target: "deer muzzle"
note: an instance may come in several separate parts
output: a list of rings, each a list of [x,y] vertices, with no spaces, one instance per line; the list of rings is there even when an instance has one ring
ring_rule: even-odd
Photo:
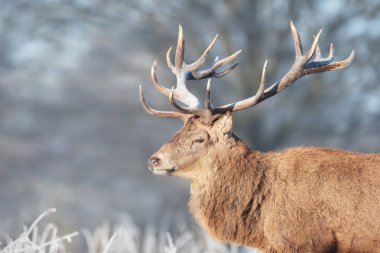
[[[163,175],[171,175],[175,170],[175,166],[173,165],[169,165],[168,162],[165,162],[165,159],[162,158],[157,155],[154,154],[151,158],[148,159],[148,166],[149,170],[153,172],[154,174]]]

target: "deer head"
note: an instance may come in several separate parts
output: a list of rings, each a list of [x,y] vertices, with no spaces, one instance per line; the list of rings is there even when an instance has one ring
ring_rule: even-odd
[[[239,63],[234,64],[225,70],[218,72],[219,68],[235,60],[242,50],[240,50],[222,60],[216,59],[212,66],[204,69],[200,69],[215,44],[217,38],[217,34],[198,60],[191,64],[185,64],[184,59],[184,43],[182,27],[180,25],[174,66],[170,58],[171,46],[167,52],[167,63],[177,80],[176,88],[169,89],[161,85],[158,81],[156,75],[157,61],[152,62],[151,76],[154,86],[163,94],[167,96],[175,111],[156,111],[146,104],[142,88],[140,84],[140,100],[145,112],[158,117],[180,119],[185,122],[183,128],[167,143],[162,146],[148,161],[148,167],[156,174],[169,175],[173,174],[182,175],[191,170],[208,167],[208,163],[213,161],[208,158],[220,155],[227,155],[233,139],[236,140],[231,131],[232,127],[232,113],[252,107],[282,91],[303,76],[333,70],[342,69],[350,65],[354,57],[355,51],[353,50],[348,58],[342,61],[333,62],[334,48],[332,43],[328,57],[322,58],[318,43],[322,30],[317,33],[309,50],[304,55],[299,34],[292,22],[290,24],[294,42],[295,52],[295,59],[292,67],[279,81],[266,88],[266,82],[265,73],[267,61],[265,61],[262,72],[261,81],[257,93],[253,96],[235,103],[228,104],[215,108],[211,104],[211,77],[219,78],[231,72]],[[200,102],[187,88],[186,80],[199,80],[209,78],[207,83],[205,108],[199,108]],[[176,100],[182,102],[186,107],[178,104]]]

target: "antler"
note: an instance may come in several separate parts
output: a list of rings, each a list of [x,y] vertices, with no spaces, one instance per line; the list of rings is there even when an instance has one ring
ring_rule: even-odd
[[[351,64],[354,58],[355,50],[352,51],[348,58],[342,61],[335,62],[333,61],[334,55],[334,48],[332,43],[330,46],[330,50],[328,58],[322,58],[320,50],[318,45],[318,41],[322,32],[322,28],[314,38],[314,40],[310,48],[304,56],[303,53],[303,49],[299,34],[292,21],[290,23],[294,42],[295,52],[295,60],[292,67],[282,79],[264,90],[265,80],[265,73],[266,61],[263,69],[262,80],[258,92],[252,97],[238,102],[225,105],[214,109],[213,114],[221,114],[227,111],[233,112],[246,109],[255,105],[277,94],[292,84],[301,77],[310,74],[319,73],[327,71],[336,70],[345,68]],[[315,55],[314,61],[310,59]]]
[[[241,101],[214,108],[211,105],[211,83],[208,79],[206,94],[205,109],[199,109],[199,100],[187,90],[186,80],[196,79],[197,80],[209,77],[221,77],[232,71],[239,64],[237,63],[221,72],[216,72],[218,68],[234,60],[240,54],[241,50],[221,60],[216,60],[212,66],[204,70],[199,69],[204,63],[209,53],[214,46],[217,38],[217,34],[199,59],[193,63],[188,65],[184,63],[184,44],[182,26],[179,27],[179,33],[178,42],[175,59],[175,65],[173,65],[170,59],[170,53],[172,48],[170,47],[167,53],[167,62],[170,69],[177,76],[177,87],[170,89],[166,88],[159,83],[156,76],[156,72],[157,62],[155,61],[152,66],[151,76],[154,86],[162,93],[168,96],[170,102],[177,112],[171,112],[157,111],[146,105],[142,89],[140,85],[140,99],[144,109],[149,113],[156,116],[166,118],[176,118],[185,120],[194,115],[198,116],[205,122],[212,123],[214,119],[227,112],[233,112],[246,109],[255,105],[277,94],[292,84],[301,77],[306,75],[345,68],[351,64],[354,58],[355,50],[352,51],[348,58],[342,61],[334,62],[334,48],[332,43],[330,47],[329,57],[323,58],[318,45],[318,41],[322,32],[322,28],[315,37],[311,46],[304,56],[302,46],[299,34],[292,21],[290,23],[294,42],[295,52],[295,59],[293,65],[285,76],[279,81],[265,89],[266,77],[265,75],[266,71],[267,60],[264,64],[259,88],[256,94],[251,97]],[[184,108],[176,103],[176,98],[190,107]],[[314,54],[315,58],[311,60]]]
[[[146,104],[142,88],[140,84],[140,100],[145,111],[152,115],[165,118],[175,118],[186,119],[190,116],[187,114],[197,114],[198,116],[209,114],[198,108],[200,103],[198,99],[188,90],[186,82],[188,80],[197,80],[214,77],[217,78],[224,76],[231,72],[239,63],[236,63],[230,67],[222,71],[218,72],[219,68],[235,60],[242,50],[240,50],[225,58],[220,60],[216,59],[212,65],[204,69],[200,69],[205,62],[210,52],[215,45],[218,35],[216,35],[198,60],[190,64],[186,64],[184,61],[184,56],[185,42],[183,38],[183,30],[180,24],[179,29],[178,40],[175,57],[175,63],[174,66],[170,58],[172,47],[168,49],[166,56],[168,66],[175,76],[177,81],[176,88],[169,89],[160,84],[157,78],[156,72],[157,68],[157,61],[153,62],[151,70],[151,78],[154,85],[159,92],[169,97],[170,102],[179,112],[158,111],[153,109]],[[175,98],[188,106],[188,108],[183,108],[175,103]]]

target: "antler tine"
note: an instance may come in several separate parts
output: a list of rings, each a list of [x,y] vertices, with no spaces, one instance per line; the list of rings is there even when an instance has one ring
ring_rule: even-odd
[[[208,109],[206,110],[213,111],[213,109],[211,103],[211,79],[209,78],[207,82],[206,97],[205,103],[205,107]]]
[[[321,52],[321,48],[320,50],[318,43],[317,46],[315,49],[315,55],[314,60],[319,61],[323,60],[322,54]]]
[[[169,47],[168,51],[167,49],[166,58],[167,64],[170,70],[175,74],[175,68],[172,62],[171,61],[170,56],[172,48],[172,47],[173,46]]]
[[[303,61],[301,61],[305,64],[311,59],[315,52],[318,45],[318,42],[320,37],[323,30],[323,28],[322,27],[314,38],[312,45],[308,51],[305,56],[301,57],[303,58]]]
[[[166,111],[159,111],[154,109],[147,105],[145,99],[142,86],[140,84],[139,89],[140,102],[143,108],[148,114],[158,117],[163,118],[167,118],[180,119],[184,121],[188,118],[188,115],[183,114],[178,112]]]
[[[190,109],[186,109],[182,107],[175,102],[174,95],[174,91],[175,91],[174,87],[172,87],[169,97],[169,101],[172,106],[178,111],[182,113],[191,114]]]
[[[231,72],[233,69],[239,65],[238,61],[237,63],[236,63],[230,67],[220,72],[215,72],[212,74],[212,78],[213,77],[219,78],[224,76]]]
[[[332,62],[334,57],[334,47],[332,43],[331,42],[330,47],[329,53],[328,57],[324,58],[322,57],[320,49],[318,45],[317,46],[315,52],[315,56],[314,61],[319,62],[325,61],[329,61]]]
[[[297,30],[294,25],[293,21],[290,21],[290,24],[293,38],[295,51],[295,58],[297,58],[302,57],[303,53],[302,43],[300,37],[300,36]]]
[[[313,61],[309,62],[304,65],[304,69],[306,70],[311,68],[320,67],[324,66],[333,62],[334,56],[334,48],[332,42],[330,45],[330,51],[328,57],[324,58],[321,55],[321,53],[318,45],[317,45],[315,53],[316,55]]]
[[[169,101],[170,103],[179,113],[184,114],[196,115],[200,117],[205,117],[207,113],[207,110],[205,110],[194,108],[185,108],[177,104],[174,98],[174,92],[175,90],[173,86],[172,88],[169,97]]]
[[[200,58],[193,63],[188,65],[187,66],[187,67],[189,71],[193,71],[199,69],[205,62],[210,52],[214,47],[216,43],[218,36],[218,34],[217,33],[209,45],[200,57]]]
[[[193,79],[197,80],[206,78],[211,77],[221,77],[227,74],[233,70],[238,64],[238,63],[229,68],[224,71],[220,72],[221,73],[216,72],[217,69],[224,65],[229,63],[237,58],[242,51],[243,50],[238,50],[238,51],[231,55],[223,59],[216,61],[212,66],[205,70],[199,70],[191,72],[191,79]]]
[[[163,95],[169,96],[171,90],[161,85],[158,81],[156,74],[157,65],[157,61],[155,60],[152,65],[151,72],[151,78],[154,85],[160,93],[165,94]]]
[[[213,109],[214,113],[224,113],[228,111],[234,112],[237,111],[245,109],[253,106],[260,102],[260,98],[261,99],[264,92],[265,87],[266,83],[266,72],[267,60],[266,60],[263,66],[260,85],[258,90],[256,94],[253,96],[244,100],[238,102],[225,105],[221,107],[215,108]]]
[[[315,60],[319,60],[323,59],[321,53],[318,43],[315,50]]]
[[[179,25],[178,40],[176,52],[175,59],[175,68],[177,72],[179,72],[181,71],[184,60],[184,56],[185,44],[183,37],[183,30],[181,25]]]
[[[328,59],[329,59],[333,60],[334,56],[334,46],[332,42],[330,45],[330,49]]]

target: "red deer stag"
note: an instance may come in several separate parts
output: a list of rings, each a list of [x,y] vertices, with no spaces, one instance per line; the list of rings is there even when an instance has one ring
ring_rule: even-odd
[[[167,62],[177,81],[176,88],[168,89],[159,83],[156,76],[157,62],[152,63],[151,75],[154,85],[162,94],[167,95],[175,111],[157,111],[147,105],[140,85],[140,99],[143,107],[149,114],[163,118],[182,119],[185,125],[170,141],[162,146],[149,160],[149,168],[154,174],[179,176],[191,181],[190,209],[198,223],[217,239],[226,242],[246,245],[268,252],[380,252],[380,154],[366,154],[328,148],[314,147],[302,147],[292,148],[279,152],[264,153],[251,149],[232,133],[232,113],[251,107],[277,94],[305,75],[341,69],[350,65],[354,57],[354,50],[346,60],[333,62],[333,45],[328,58],[323,58],[317,44],[322,31],[318,31],[309,50],[304,55],[299,34],[291,22],[291,29],[294,41],[295,59],[292,67],[286,75],[269,87],[265,89],[265,62],[258,91],[254,96],[238,102],[214,108],[210,101],[210,79],[207,85],[205,109],[199,108],[199,100],[187,90],[186,81],[223,76],[233,70],[237,63],[223,71],[217,71],[220,67],[236,59],[240,51],[220,60],[216,60],[211,67],[200,69],[215,44],[216,36],[198,60],[191,64],[184,63],[184,44],[182,28],[180,26],[174,65],[170,58],[171,47],[167,53]],[[176,100],[184,103],[187,107],[178,104]]]

